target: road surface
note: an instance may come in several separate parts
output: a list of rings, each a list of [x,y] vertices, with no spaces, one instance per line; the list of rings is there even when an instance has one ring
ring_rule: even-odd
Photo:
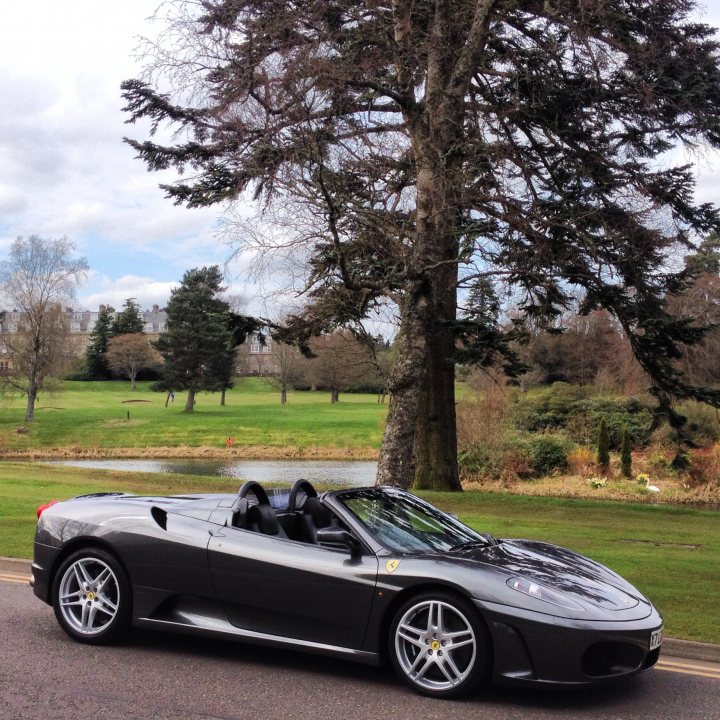
[[[535,720],[587,718],[609,720],[720,720],[720,665],[663,657],[662,668],[614,685],[576,691],[525,690],[492,687],[465,701],[441,701],[422,698],[400,684],[388,669],[371,668],[342,661],[227,642],[206,640],[137,630],[122,646],[98,647],[76,644],[59,629],[51,608],[34,597],[23,576],[3,571],[0,575],[0,717],[4,720],[319,720],[447,720],[477,718],[484,720]]]

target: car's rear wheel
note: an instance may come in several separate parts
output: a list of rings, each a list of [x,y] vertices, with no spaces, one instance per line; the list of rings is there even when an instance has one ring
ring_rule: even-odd
[[[440,591],[420,594],[406,601],[397,611],[391,624],[389,640],[390,657],[396,673],[417,692],[434,697],[455,697],[468,693],[486,679],[490,664],[490,644],[488,634],[482,620],[469,602],[458,596]]]
[[[55,576],[52,595],[54,612],[59,623],[66,633],[79,642],[95,644],[106,644],[116,640],[126,633],[130,625],[131,603],[130,583],[123,567],[113,555],[99,548],[77,550],[64,560]]]

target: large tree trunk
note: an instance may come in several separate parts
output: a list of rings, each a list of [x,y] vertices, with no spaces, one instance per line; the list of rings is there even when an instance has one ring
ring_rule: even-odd
[[[284,380],[282,381],[281,382],[281,405],[285,405],[287,401],[287,384]]]
[[[226,402],[226,388],[221,389],[221,395],[220,404],[221,406],[225,406]]]
[[[194,410],[196,389],[193,387],[188,388],[188,394],[184,410],[187,412],[191,412]]]
[[[444,119],[438,111],[429,122],[440,122],[442,127],[431,134],[437,142],[435,148],[416,137],[416,147],[421,148],[418,157],[417,206],[417,240],[421,249],[426,248],[420,257],[426,270],[430,293],[425,329],[427,333],[427,372],[419,389],[418,410],[414,439],[414,489],[461,490],[458,473],[454,383],[455,322],[457,311],[457,266],[459,251],[459,230],[462,218],[462,202],[458,180],[461,160],[453,150],[461,142],[456,135],[458,124],[450,111]]]
[[[454,348],[454,333],[450,327],[437,327],[429,336],[428,370],[420,394],[414,443],[415,463],[414,489],[449,490],[458,491],[462,490],[458,472],[454,383],[455,379],[454,364],[451,359]]]
[[[418,391],[423,382],[427,366],[427,316],[428,301],[426,284],[417,283],[400,303],[401,325],[397,338],[398,358],[390,374],[388,385],[390,396],[389,410],[381,447],[376,480],[377,485],[398,485],[408,489],[413,481],[414,471],[413,444],[418,410]]]

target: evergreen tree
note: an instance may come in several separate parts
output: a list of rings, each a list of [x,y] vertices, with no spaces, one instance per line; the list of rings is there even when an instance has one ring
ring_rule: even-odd
[[[122,311],[118,313],[112,325],[112,337],[122,334],[141,333],[144,331],[144,324],[141,313],[141,308],[134,298],[128,298],[125,301]]]
[[[597,445],[597,462],[602,472],[607,473],[609,469],[610,462],[609,443],[609,438],[605,419],[603,418],[600,422]]]
[[[107,362],[106,355],[108,344],[113,335],[112,328],[112,322],[109,309],[102,305],[97,321],[90,334],[89,344],[86,350],[85,358],[86,364],[86,379],[91,380],[109,380],[111,375]]]
[[[621,473],[625,478],[630,478],[632,474],[632,467],[631,444],[630,435],[627,427],[625,427],[622,434],[620,464],[621,462]]]
[[[204,389],[214,392],[221,392],[220,404],[224,406],[226,391],[234,386],[233,380],[235,373],[235,346],[231,343],[215,354],[208,368],[203,386]]]
[[[185,410],[191,412],[194,408],[196,392],[200,389],[217,389],[218,376],[214,371],[217,366],[217,357],[226,354],[233,344],[230,322],[231,315],[228,303],[218,297],[222,289],[222,275],[217,265],[187,271],[184,275],[180,286],[172,291],[167,308],[166,330],[156,342],[156,347],[165,361],[162,384],[163,388],[177,390],[189,390]]]

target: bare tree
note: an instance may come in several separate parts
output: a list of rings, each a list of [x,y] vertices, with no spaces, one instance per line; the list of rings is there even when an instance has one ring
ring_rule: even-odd
[[[13,355],[14,377],[10,382],[27,395],[25,422],[33,422],[37,395],[42,389],[47,378],[61,374],[66,367],[71,352],[68,322],[62,309],[74,299],[75,288],[85,276],[88,268],[85,258],[73,258],[75,245],[66,238],[47,240],[34,235],[27,238],[19,237],[11,246],[9,259],[0,264],[0,289],[5,300],[20,313],[17,332],[5,340]]]
[[[336,332],[313,339],[310,346],[315,357],[307,363],[306,375],[313,386],[324,388],[330,392],[330,403],[339,403],[339,394],[364,376],[375,372],[371,354],[367,347],[361,344],[348,331],[336,331]]]
[[[287,403],[287,390],[302,379],[304,367],[307,361],[303,358],[297,347],[278,342],[273,343],[273,357],[276,370],[273,380],[280,388],[280,400],[282,405]]]
[[[142,333],[125,333],[113,337],[109,342],[106,357],[110,369],[129,378],[131,383],[131,389],[136,390],[136,379],[139,372],[143,369],[149,368],[160,363],[160,356],[152,347],[148,338]]]

